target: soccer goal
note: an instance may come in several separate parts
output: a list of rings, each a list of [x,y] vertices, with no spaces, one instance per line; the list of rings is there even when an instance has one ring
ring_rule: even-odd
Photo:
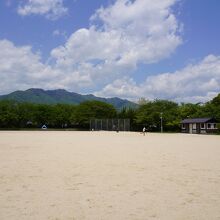
[[[93,130],[96,131],[102,130],[111,131],[130,131],[130,119],[91,119],[90,122],[90,130],[93,131]]]

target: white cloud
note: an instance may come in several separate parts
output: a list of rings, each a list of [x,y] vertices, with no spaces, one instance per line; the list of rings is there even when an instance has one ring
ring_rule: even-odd
[[[157,98],[164,99],[168,99],[180,102],[204,102],[216,96],[220,91],[220,56],[209,55],[196,64],[187,66],[181,70],[171,73],[163,73],[156,75],[147,77],[145,81],[139,84],[135,82],[135,80],[127,76],[120,78],[116,78],[111,76],[103,78],[103,85],[98,77],[100,73],[96,73],[91,64],[87,63],[81,63],[73,69],[71,67],[63,69],[59,66],[46,64],[41,61],[41,57],[39,53],[34,53],[29,45],[20,47],[16,46],[11,42],[7,40],[0,40],[0,75],[1,79],[0,83],[1,93],[4,94],[18,89],[27,89],[33,87],[37,87],[47,89],[63,88],[72,91],[80,92],[84,88],[96,88],[96,82],[98,81],[103,88],[94,94],[99,96],[110,97],[116,96],[133,100],[138,100],[141,96],[151,100]],[[97,80],[94,80],[90,75],[94,76],[97,74]],[[91,69],[95,72],[91,74]]]
[[[64,15],[67,14],[68,10],[63,4],[63,0],[28,0],[18,7],[17,11],[19,15],[25,16],[33,14],[38,15],[43,15],[47,18],[53,20],[55,20]]]
[[[147,77],[143,83],[139,84],[135,82],[133,74],[140,63],[148,64],[158,62],[170,56],[181,43],[180,25],[176,19],[172,11],[172,7],[177,0],[138,0],[134,1],[130,0],[116,0],[113,4],[106,8],[99,8],[91,18],[91,26],[87,29],[80,29],[73,33],[68,39],[65,44],[53,49],[49,60],[53,59],[50,65],[41,61],[41,55],[33,52],[31,46],[25,46],[19,47],[7,40],[0,40],[0,75],[2,80],[0,82],[1,93],[6,93],[18,89],[26,89],[32,87],[38,87],[48,89],[62,88],[77,92],[84,90],[97,91],[96,94],[100,96],[117,96],[136,100],[141,97],[145,97],[149,99],[161,98],[164,99],[171,99],[177,101],[205,101],[213,97],[219,92],[220,84],[220,57],[212,55],[208,56],[198,64],[194,65],[190,65],[181,70],[171,73],[164,73]],[[64,12],[66,13],[61,0],[28,0],[27,4],[20,6],[19,13],[24,15],[33,14],[41,14],[51,18],[57,18]],[[58,35],[63,34],[57,29],[53,34]]]
[[[118,96],[127,98],[132,99],[137,99],[141,97],[144,97],[151,100],[156,98],[173,100],[180,102],[204,102],[209,100],[216,96],[220,91],[220,56],[209,55],[197,64],[193,65],[189,65],[183,69],[172,73],[162,73],[155,76],[151,76],[146,78],[144,82],[138,85],[134,81],[133,79],[129,79],[117,80],[111,83],[106,86],[100,91],[95,93],[98,95],[107,96]]]
[[[40,60],[40,54],[34,54],[31,50],[31,46],[16,47],[13,43],[7,40],[0,40],[0,73],[1,79],[0,83],[1,93],[6,93],[18,89],[26,89],[31,87],[35,87],[35,85],[41,86],[45,87],[45,83],[54,76],[53,72],[51,71],[51,67],[43,64]]]
[[[115,80],[114,82],[105,86],[101,91],[97,92],[95,92],[95,95],[105,97],[122,97],[131,100],[137,100],[138,96],[140,98],[142,94],[137,84],[133,79],[127,77],[123,77],[125,78]]]
[[[27,89],[32,87],[36,87],[46,89],[55,89],[62,88],[77,92],[81,88],[86,87],[92,84],[91,80],[89,75],[85,73],[81,73],[79,70],[71,71],[64,70],[57,68],[52,65],[46,64],[41,61],[41,54],[33,52],[31,46],[22,46],[20,47],[16,46],[11,42],[7,40],[0,40],[0,74],[1,80],[0,82],[1,94],[5,94],[12,91],[19,89]],[[86,65],[81,64],[81,68],[85,70],[87,69]]]
[[[91,68],[86,70],[90,75],[91,79],[95,81],[96,84],[105,83],[118,77],[131,74],[136,68],[138,63],[155,63],[170,56],[182,42],[179,30],[179,25],[171,9],[176,0],[144,0],[138,0],[134,1],[126,0],[118,0],[113,4],[106,8],[99,8],[91,18],[92,25],[87,29],[80,29],[71,35],[65,44],[52,50],[51,55],[56,61],[57,68],[72,70],[74,72],[82,62]],[[82,73],[85,71],[81,69]]]
[[[56,37],[59,37],[57,36],[62,37],[66,39],[67,38],[67,34],[66,31],[62,31],[62,30],[57,29],[53,31],[52,35]]]

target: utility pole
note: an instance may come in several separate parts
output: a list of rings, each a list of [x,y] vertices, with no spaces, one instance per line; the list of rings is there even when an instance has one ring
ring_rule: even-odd
[[[163,131],[163,112],[160,113],[161,125],[161,134]]]

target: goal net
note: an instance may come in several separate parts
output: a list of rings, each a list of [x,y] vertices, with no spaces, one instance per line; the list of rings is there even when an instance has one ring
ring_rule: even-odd
[[[99,131],[99,130],[114,131],[130,131],[130,119],[91,119],[90,122],[90,130]]]

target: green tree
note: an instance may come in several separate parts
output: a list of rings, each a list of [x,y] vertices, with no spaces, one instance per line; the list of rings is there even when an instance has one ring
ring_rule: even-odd
[[[136,118],[136,112],[137,110],[133,108],[129,108],[125,107],[121,109],[118,113],[118,118],[125,119],[130,119],[131,130],[137,130],[138,128],[138,126],[135,120]]]
[[[220,123],[220,94],[217,94],[219,95],[214,98],[213,99],[210,103],[207,103],[207,106],[210,106],[212,116],[214,116]]]
[[[58,105],[53,106],[52,119],[52,123],[54,127],[60,128],[69,127],[71,125],[72,115],[75,111],[76,107],[74,105],[62,104],[56,104]]]
[[[91,119],[100,118],[98,119],[107,118],[112,118],[116,117],[117,113],[116,110],[113,105],[108,104],[103,102],[97,101],[87,101],[78,105],[76,109],[74,119],[75,117],[75,123],[78,123],[80,126],[89,128],[90,119]]]
[[[0,127],[3,128],[14,128],[19,127],[19,117],[17,113],[18,109],[18,103],[17,103],[13,101],[9,101],[5,100],[7,101],[1,101],[0,104]]]
[[[31,103],[19,103],[18,106],[17,113],[19,120],[19,127],[22,128],[33,126],[37,126],[34,124],[36,124],[34,120],[35,113],[36,107],[36,105]]]
[[[37,104],[35,109],[34,116],[34,120],[36,123],[38,127],[40,127],[45,124],[50,127],[53,126],[53,106],[49,105],[41,104]]]
[[[181,103],[181,105],[179,107],[179,115],[181,119],[188,118],[192,118],[201,117],[202,110],[202,106],[201,106],[198,104],[193,104],[189,103],[185,104],[186,103]]]
[[[156,101],[149,102],[145,104],[141,105],[137,111],[136,118],[136,123],[140,125],[145,126],[149,129],[154,130],[158,130],[159,132],[161,122],[160,118],[162,112],[164,130],[175,130],[179,128],[179,124],[178,109],[178,104],[170,101],[164,100],[154,100]]]

